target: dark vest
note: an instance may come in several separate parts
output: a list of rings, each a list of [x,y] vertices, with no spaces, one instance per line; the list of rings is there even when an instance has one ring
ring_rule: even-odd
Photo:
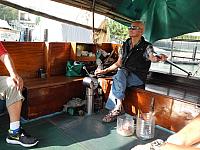
[[[150,43],[145,41],[143,37],[142,36],[141,40],[134,48],[130,49],[130,38],[125,41],[123,45],[122,54],[122,68],[124,68],[128,70],[129,72],[133,72],[134,73],[145,83],[149,69],[151,65],[151,61],[144,57],[144,54],[146,50],[147,46],[151,45]]]

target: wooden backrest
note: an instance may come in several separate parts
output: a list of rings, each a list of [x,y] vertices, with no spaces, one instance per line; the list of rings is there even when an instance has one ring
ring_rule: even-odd
[[[47,60],[46,53],[46,46],[44,42],[2,42],[4,46],[7,50],[11,57],[14,63],[16,69],[19,75],[24,79],[37,78],[38,76],[38,71],[41,67],[42,68],[46,70],[46,58]],[[0,67],[0,74],[3,75],[9,75],[9,74],[4,65],[1,62]]]
[[[107,43],[102,43],[101,48],[107,52],[111,53],[112,51],[113,49],[117,55],[118,53],[119,48],[123,45],[119,44]]]
[[[156,124],[176,132],[180,130],[181,129],[193,119],[198,115],[199,108],[197,108],[196,104],[182,100],[178,100],[173,98],[174,97],[167,96],[160,94],[148,91],[141,89],[133,89],[135,90],[130,90],[126,92],[126,96],[124,101],[125,105],[124,104],[125,108],[124,109],[129,113],[133,115],[136,114],[138,109],[142,112],[149,112],[150,108],[150,104],[153,97],[155,100],[154,108],[156,120]]]
[[[48,71],[50,76],[63,75],[65,75],[66,69],[66,64],[67,62],[70,58],[71,45],[70,43],[62,42],[53,42],[49,43],[48,60]]]

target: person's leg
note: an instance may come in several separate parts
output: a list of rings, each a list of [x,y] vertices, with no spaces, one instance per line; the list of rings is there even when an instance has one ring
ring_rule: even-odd
[[[133,73],[129,73],[129,75],[127,77],[127,87],[136,86],[134,87],[139,86],[144,84],[144,83],[137,75]]]
[[[138,76],[133,73],[129,73],[127,70],[123,69],[119,69],[117,73],[113,78],[113,83],[111,87],[111,91],[110,91],[108,99],[106,104],[106,108],[110,110],[112,110],[103,118],[103,122],[111,122],[116,120],[118,115],[122,114],[121,113],[122,107],[122,100],[124,99],[125,95],[125,91],[127,87],[134,86],[144,85],[143,81],[138,78]]]
[[[126,84],[127,80],[128,72],[124,69],[119,69],[117,72],[117,74],[113,76],[113,81],[109,95],[106,105],[106,108],[110,110],[112,110],[116,108],[117,106],[121,105],[122,98],[123,100],[125,96],[125,92],[127,83]]]
[[[6,100],[6,104],[8,112],[10,119],[10,130],[18,132],[19,131],[20,123],[20,118],[22,103],[22,101],[24,98],[21,93],[21,91],[18,91],[13,81],[10,77],[9,77],[4,76],[0,78],[1,88],[1,95],[3,95],[5,100]]]
[[[7,107],[10,119],[10,122],[15,122],[20,120],[21,109],[22,105],[22,101],[20,100],[18,100],[18,101],[14,103],[8,107]]]
[[[24,99],[24,98],[21,93],[21,91],[17,90],[16,86],[15,85],[10,77],[0,77],[0,93],[6,100],[6,104],[8,111],[10,119],[10,128],[9,130],[7,140],[6,138],[7,143],[15,144],[19,144],[25,147],[30,147],[36,145],[38,142],[39,141],[35,138],[26,135],[20,126],[20,118],[21,112],[22,102]]]
[[[20,120],[21,110],[22,104],[22,100],[19,99],[17,102],[15,102],[7,107],[8,113],[9,113],[10,121],[10,130],[14,131],[16,130],[18,132],[20,128]]]
[[[112,84],[108,99],[106,104],[106,108],[110,110],[110,111],[107,115],[103,117],[102,121],[105,122],[111,122],[116,120],[118,116],[122,114],[122,99],[125,97],[126,81],[128,74],[128,72],[127,71],[123,69],[120,69],[116,72],[118,73],[114,76],[113,77],[113,84]]]

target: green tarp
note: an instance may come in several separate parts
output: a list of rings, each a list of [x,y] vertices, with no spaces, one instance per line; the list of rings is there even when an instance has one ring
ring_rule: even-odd
[[[199,18],[200,10],[200,0],[52,0],[60,3],[70,5],[91,11],[95,10],[95,12],[109,17],[126,25],[133,20],[144,20],[146,28],[145,34],[145,38],[150,41],[153,42],[160,39],[173,37],[187,33],[200,31],[200,16]],[[7,1],[0,1],[2,3],[17,8],[15,4],[10,3],[6,0]],[[23,10],[29,11],[29,8],[23,8]],[[39,13],[41,15],[45,16],[45,14]]]
[[[173,37],[187,33],[194,32],[196,32],[200,30],[200,16],[199,18],[200,10],[200,0],[118,0],[112,1],[114,0],[110,1],[116,9],[116,12],[129,18],[136,20],[143,20],[145,23],[146,29],[145,34],[145,38],[152,42],[153,42],[160,39]]]

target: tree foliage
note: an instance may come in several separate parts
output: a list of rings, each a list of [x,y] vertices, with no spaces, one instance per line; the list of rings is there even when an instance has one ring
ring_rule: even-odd
[[[18,10],[10,7],[8,6],[7,6],[0,4],[0,19],[8,21],[15,20],[19,19],[18,18]]]
[[[118,42],[116,43],[121,43],[127,39],[129,37],[128,32],[128,27],[121,24],[115,21],[110,19],[108,25],[109,27],[111,40]]]

